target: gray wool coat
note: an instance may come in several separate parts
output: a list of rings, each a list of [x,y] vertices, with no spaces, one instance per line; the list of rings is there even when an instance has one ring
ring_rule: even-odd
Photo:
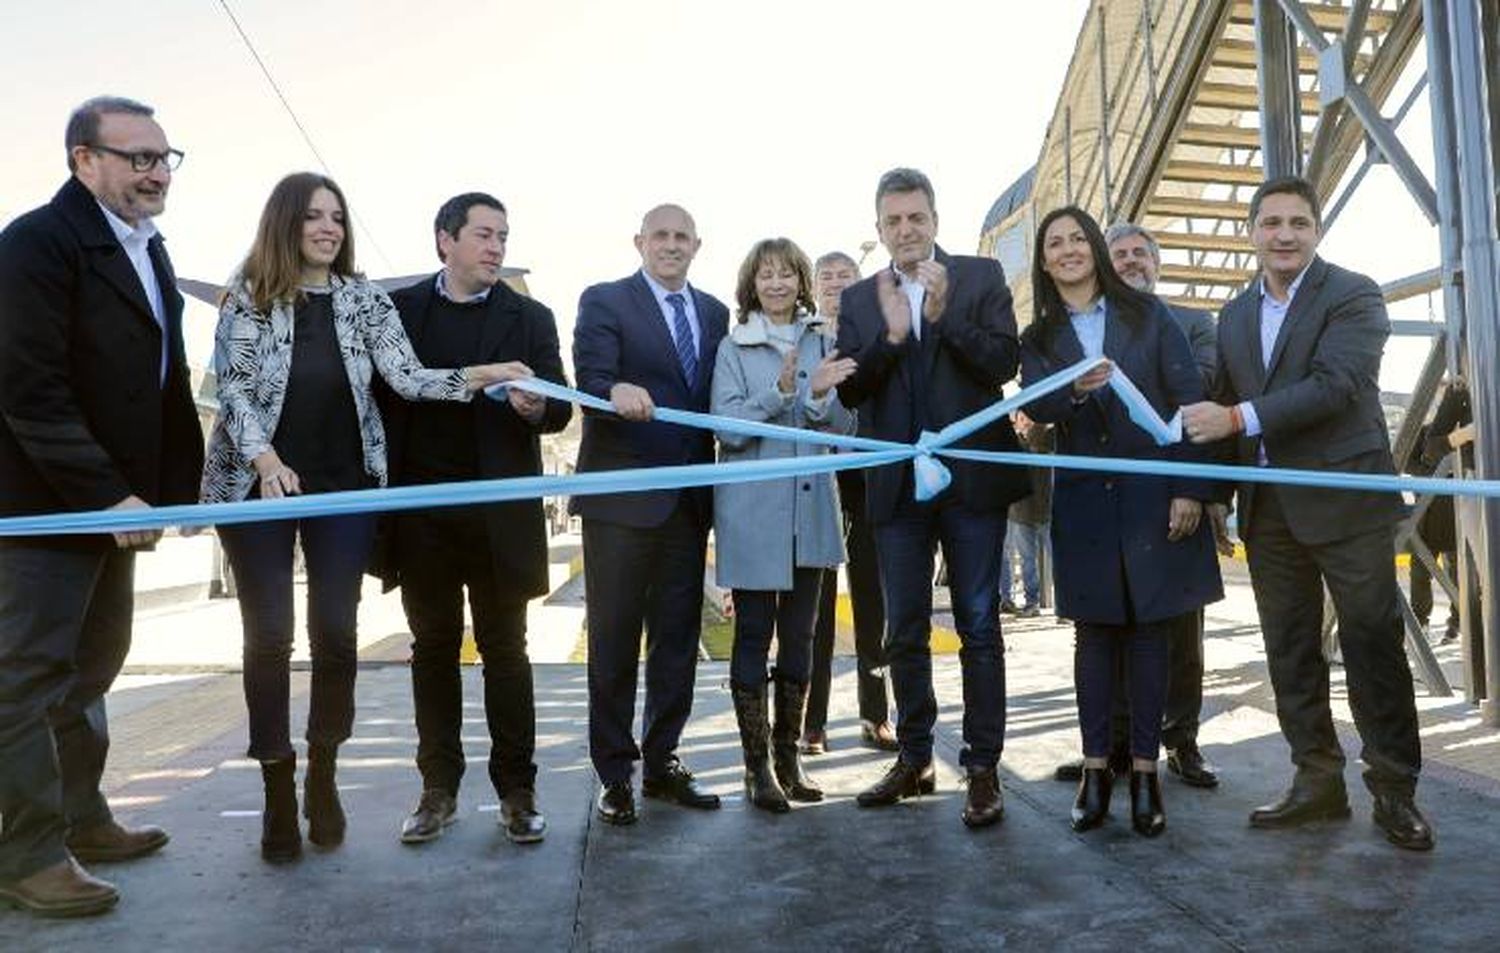
[[[842,523],[836,484],[831,473],[715,487],[716,582],[724,588],[785,591],[793,588],[793,568],[833,568],[844,561]],[[834,345],[820,317],[799,319],[797,388],[793,395],[782,395],[776,387],[783,359],[766,331],[766,319],[757,312],[733,326],[717,350],[711,400],[712,414],[808,429],[853,433],[855,416],[841,404],[832,388],[823,402],[811,400],[809,381],[819,363]],[[824,447],[789,441],[737,435],[720,431],[718,459],[722,462],[820,456],[832,451]]]

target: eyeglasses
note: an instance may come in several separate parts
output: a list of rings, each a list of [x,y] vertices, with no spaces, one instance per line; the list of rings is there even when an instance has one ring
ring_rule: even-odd
[[[98,144],[93,144],[86,147],[94,151],[113,155],[128,161],[133,171],[140,173],[152,170],[156,165],[161,164],[169,171],[174,171],[179,168],[184,158],[184,153],[176,149],[169,149],[162,153],[146,150],[130,152]]]

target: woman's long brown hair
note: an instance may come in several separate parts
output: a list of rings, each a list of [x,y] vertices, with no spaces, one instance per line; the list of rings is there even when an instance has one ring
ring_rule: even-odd
[[[278,182],[267,201],[262,213],[253,245],[242,266],[241,273],[256,310],[266,314],[277,302],[294,301],[300,293],[302,266],[301,246],[303,223],[313,195],[321,187],[335,194],[343,213],[345,233],[343,242],[329,270],[332,274],[344,277],[355,276],[353,238],[348,204],[341,189],[331,178],[315,173],[303,172],[288,175]]]

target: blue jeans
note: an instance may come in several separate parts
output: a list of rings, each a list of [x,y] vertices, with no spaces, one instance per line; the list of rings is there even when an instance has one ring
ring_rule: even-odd
[[[1005,721],[1005,670],[998,612],[998,581],[1005,522],[1004,512],[977,512],[951,500],[936,505],[904,502],[891,519],[874,528],[888,619],[886,649],[898,711],[897,728],[901,760],[919,769],[931,761],[937,705],[932,682],[930,647],[934,545],[940,542],[947,567],[954,616],[961,642],[964,711],[962,765],[977,769],[994,768],[1002,752]]]
[[[1004,539],[1000,578],[1000,600],[1002,605],[1014,605],[1014,566],[1019,562],[1024,601],[1022,606],[1040,606],[1041,588],[1039,553],[1050,550],[1050,524],[1032,524],[1009,520]]]

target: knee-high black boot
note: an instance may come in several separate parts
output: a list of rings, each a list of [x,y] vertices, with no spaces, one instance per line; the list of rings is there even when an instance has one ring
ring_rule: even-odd
[[[804,682],[795,682],[778,674],[775,678],[775,722],[772,730],[774,766],[776,777],[788,799],[801,802],[817,802],[823,799],[823,792],[804,771],[800,758],[799,742],[810,686]]]
[[[304,785],[304,815],[309,822],[308,840],[321,847],[335,847],[343,842],[347,825],[346,817],[339,798],[335,777],[336,771],[337,746],[310,744],[308,753],[309,758]]]
[[[297,812],[297,799],[295,783],[296,759],[294,755],[282,760],[261,762],[264,791],[263,831],[261,842],[261,852],[264,860],[276,863],[296,860],[301,855],[302,841]]]
[[[756,807],[776,813],[784,813],[790,810],[786,796],[778,783],[770,762],[770,727],[768,718],[766,689],[764,684],[752,686],[731,682],[731,689],[745,761],[745,788],[747,800]]]

